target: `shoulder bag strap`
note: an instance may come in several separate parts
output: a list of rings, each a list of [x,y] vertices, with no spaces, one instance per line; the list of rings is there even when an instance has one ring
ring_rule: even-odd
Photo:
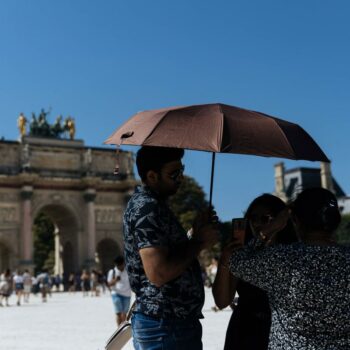
[[[129,321],[131,317],[134,310],[135,310],[136,304],[136,299],[131,306],[128,312],[126,317],[126,321]]]

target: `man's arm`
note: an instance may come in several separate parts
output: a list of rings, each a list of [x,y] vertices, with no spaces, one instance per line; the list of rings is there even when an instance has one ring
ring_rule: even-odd
[[[193,261],[197,257],[201,250],[211,247],[218,241],[218,232],[214,224],[207,224],[198,228],[198,231],[193,234],[193,238],[184,242],[175,245],[170,249],[167,247],[147,247],[139,250],[146,275],[150,282],[159,287],[168,282],[178,277],[190,266]]]
[[[201,245],[196,240],[190,240],[182,244],[177,245],[171,250],[165,247],[150,247],[141,249],[140,254],[146,275],[150,282],[159,287],[168,282],[180,276],[198,255],[201,250]]]

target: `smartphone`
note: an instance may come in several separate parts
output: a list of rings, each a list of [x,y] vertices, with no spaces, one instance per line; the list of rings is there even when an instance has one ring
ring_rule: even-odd
[[[236,218],[232,219],[232,232],[233,238],[240,241],[243,245],[244,244],[245,238],[246,220],[243,218]]]

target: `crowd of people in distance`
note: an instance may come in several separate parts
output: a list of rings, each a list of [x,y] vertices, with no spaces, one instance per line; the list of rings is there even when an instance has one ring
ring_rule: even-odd
[[[106,276],[101,270],[92,269],[90,273],[88,269],[83,269],[82,273],[75,273],[77,274],[72,273],[68,275],[66,287],[63,289],[73,293],[77,291],[82,291],[84,296],[94,296],[98,297],[102,293],[104,294],[108,288]]]
[[[100,271],[93,269],[91,273],[87,270],[83,270],[82,273],[71,273],[63,276],[50,274],[44,269],[40,272],[33,275],[26,269],[23,273],[19,270],[12,272],[7,268],[0,276],[0,306],[10,306],[9,300],[11,296],[16,296],[16,305],[19,306],[24,303],[29,303],[31,294],[36,296],[40,294],[43,302],[47,302],[47,297],[52,296],[52,292],[66,292],[73,293],[77,291],[82,291],[84,296],[98,296],[110,289],[107,282],[107,276]]]
[[[0,276],[0,306],[10,306],[9,299],[13,293],[16,297],[16,305],[19,306],[23,303],[29,303],[31,292],[36,296],[40,292],[43,302],[47,302],[47,295],[51,295],[52,286],[54,285],[61,284],[57,280],[59,276],[50,276],[46,270],[44,270],[33,277],[27,269],[22,273],[18,270],[13,273],[7,268]]]

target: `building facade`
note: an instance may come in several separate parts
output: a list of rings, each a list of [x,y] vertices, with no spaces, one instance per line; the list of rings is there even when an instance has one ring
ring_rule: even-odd
[[[332,175],[330,163],[321,163],[320,168],[301,167],[285,170],[284,163],[280,162],[275,165],[275,189],[274,194],[287,202],[294,199],[302,190],[312,187],[323,187],[333,192],[338,200],[339,207],[343,215],[350,213],[350,197],[346,195],[343,190]]]
[[[27,136],[23,135],[20,141],[0,141],[0,271],[9,268],[33,269],[34,246],[33,241],[33,222],[39,213],[45,213],[51,220],[55,228],[55,273],[72,272],[88,267],[99,265],[105,271],[112,263],[114,257],[123,250],[122,229],[122,215],[127,201],[136,184],[133,172],[133,153],[120,151],[119,156],[119,175],[113,174],[116,163],[116,153],[114,149],[87,147],[82,140],[73,140]]]

